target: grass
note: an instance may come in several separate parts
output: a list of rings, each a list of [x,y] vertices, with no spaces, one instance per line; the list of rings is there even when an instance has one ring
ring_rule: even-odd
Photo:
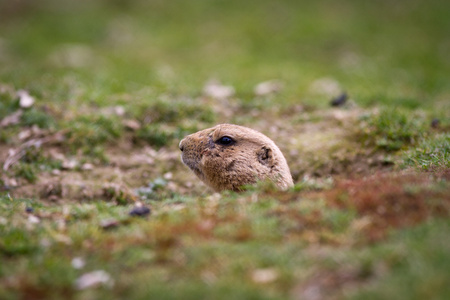
[[[394,238],[395,240],[377,250],[377,255],[382,262],[394,265],[392,271],[389,275],[379,282],[369,285],[351,297],[355,299],[383,299],[387,298],[394,299],[421,299],[424,297],[429,297],[433,299],[445,299],[450,295],[450,291],[448,287],[448,272],[449,262],[447,253],[449,245],[448,241],[445,237],[449,229],[449,222],[430,222],[420,227],[410,231],[398,233]],[[388,256],[397,256],[393,262],[389,260]],[[381,258],[384,254],[385,258]]]
[[[81,116],[66,125],[71,131],[67,134],[69,145],[75,150],[82,147],[88,151],[96,146],[104,145],[106,143],[119,139],[123,130],[120,120],[101,116]]]
[[[412,149],[409,153],[405,154],[405,164],[415,166],[421,169],[425,170],[440,169],[444,170],[450,168],[450,137],[447,132],[436,136],[435,138],[431,139],[424,140],[417,148]]]
[[[413,280],[421,280],[419,271],[409,270],[411,262],[427,264],[426,270],[436,278],[439,290],[432,289],[427,292],[439,294],[447,287],[438,282],[447,269],[443,265],[449,260],[444,249],[433,247],[434,243],[445,243],[446,239],[433,236],[446,233],[447,221],[434,221],[432,226],[424,224],[424,229],[416,229],[398,238],[394,237],[375,247],[364,247],[364,254],[353,258],[352,250],[346,251],[347,247],[355,243],[365,245],[366,228],[357,225],[368,218],[362,211],[351,209],[351,201],[345,209],[330,206],[329,198],[299,200],[296,192],[284,193],[266,191],[274,194],[260,194],[256,191],[243,194],[213,195],[206,198],[185,198],[179,210],[167,210],[167,200],[147,201],[156,213],[148,218],[138,218],[127,215],[133,205],[117,205],[100,201],[82,204],[74,203],[62,206],[43,205],[38,201],[15,199],[3,196],[1,202],[3,214],[1,252],[6,261],[1,268],[3,290],[1,298],[26,297],[28,293],[38,293],[39,297],[58,298],[68,294],[72,297],[83,297],[87,292],[77,292],[73,282],[83,274],[100,269],[112,275],[115,281],[113,288],[105,287],[88,292],[99,297],[121,298],[124,294],[133,297],[158,297],[177,298],[183,290],[187,297],[207,297],[217,294],[276,299],[288,297],[292,288],[309,274],[325,271],[336,272],[346,265],[362,268],[352,281],[366,281],[366,277],[383,278],[379,284],[385,284],[384,275],[376,274],[376,264],[388,263],[391,276],[404,280],[399,273]],[[78,256],[86,262],[85,267],[76,270],[70,262]],[[266,270],[273,275],[267,282],[256,275],[259,270]],[[113,219],[122,224],[112,228],[103,226],[103,221]],[[448,214],[449,208],[443,197],[435,194],[447,207],[441,212]],[[324,248],[325,254],[316,256],[314,247]],[[405,209],[403,218],[414,217],[413,212]],[[402,245],[398,254],[383,249],[396,248]],[[416,230],[426,242],[414,239]],[[37,216],[38,222],[31,221],[29,216]],[[31,213],[24,212],[27,206],[33,208]],[[366,270],[367,258],[372,266]],[[388,232],[382,226],[375,230]],[[253,202],[254,196],[260,196],[259,201]],[[335,262],[336,256],[343,260],[339,263]],[[419,246],[407,246],[415,242]]]
[[[382,109],[380,112],[367,117],[366,123],[363,127],[363,134],[368,144],[373,144],[378,148],[388,151],[396,151],[418,143],[427,133],[427,124],[424,119],[424,117],[410,112],[406,112],[391,107]]]
[[[397,299],[449,299],[448,198],[450,82],[448,2],[410,0],[407,5],[386,0],[375,3],[355,1],[167,1],[41,1],[37,4],[29,0],[0,2],[0,122],[16,116],[0,126],[0,157],[1,167],[13,151],[24,148],[16,162],[0,174],[0,299],[200,299],[205,298],[270,299]],[[274,139],[287,158],[296,183],[292,190],[281,193],[265,182],[239,193],[212,194],[180,163],[178,141],[186,135],[222,122],[237,123],[258,129]],[[215,97],[204,92],[205,85],[212,80],[235,89],[231,97]],[[100,270],[107,273],[105,282],[80,290],[79,281],[84,275]],[[269,79],[281,84],[281,90],[264,95],[255,95],[254,86]],[[30,108],[20,107],[18,90],[26,90],[36,101]],[[130,216],[137,200],[152,210],[149,216]],[[350,96],[345,106],[330,108],[330,100],[345,92]],[[23,146],[33,140],[35,146]]]

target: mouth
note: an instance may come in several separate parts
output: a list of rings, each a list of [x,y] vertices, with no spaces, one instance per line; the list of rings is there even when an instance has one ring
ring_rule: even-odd
[[[195,161],[187,158],[182,154],[181,157],[182,162],[197,175],[200,179],[204,178],[204,176],[202,172],[198,166],[198,162]]]

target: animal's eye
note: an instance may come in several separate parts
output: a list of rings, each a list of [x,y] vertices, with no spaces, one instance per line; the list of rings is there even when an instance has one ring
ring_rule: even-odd
[[[230,145],[235,142],[234,141],[233,139],[227,136],[224,136],[222,137],[216,141],[217,144],[224,145]]]

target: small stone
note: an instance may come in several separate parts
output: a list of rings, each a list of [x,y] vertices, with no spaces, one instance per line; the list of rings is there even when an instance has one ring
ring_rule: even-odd
[[[168,172],[163,175],[164,179],[169,180],[171,180],[173,178],[173,174],[172,172]]]
[[[72,160],[67,160],[63,161],[62,166],[63,169],[74,169],[78,164],[79,163],[75,160],[71,159]]]
[[[119,116],[123,116],[125,113],[125,108],[122,106],[115,106],[114,109],[115,114]]]
[[[72,267],[76,269],[80,269],[84,267],[85,265],[85,261],[80,257],[76,257],[72,259],[71,263]]]
[[[27,91],[23,90],[19,90],[17,93],[17,94],[19,98],[19,103],[20,107],[24,108],[28,108],[32,106],[33,105],[35,101],[33,97],[29,95],[29,94]]]
[[[150,214],[151,211],[149,207],[143,206],[142,204],[140,205],[136,205],[129,213],[130,216],[135,216],[144,217]]]
[[[213,80],[208,82],[207,82],[203,90],[204,95],[217,99],[225,99],[230,97],[234,95],[235,93],[235,89],[231,86],[227,86],[223,85],[217,81]]]
[[[114,282],[111,277],[108,273],[102,270],[97,270],[92,272],[83,274],[83,275],[78,278],[75,283],[75,287],[79,290],[83,290],[88,288],[95,287],[102,285],[109,287],[113,286]]]
[[[36,224],[40,223],[40,219],[37,217],[33,215],[29,215],[28,218],[28,222],[32,224]]]
[[[25,212],[27,213],[31,213],[35,211],[34,210],[32,207],[28,206],[25,208]]]
[[[104,229],[109,229],[117,227],[121,224],[120,223],[118,220],[114,219],[108,219],[100,221],[100,227],[102,227]]]
[[[348,98],[347,92],[346,94],[345,92],[340,95],[336,97],[331,100],[330,105],[336,107],[341,106],[345,104]]]
[[[131,119],[126,119],[128,120],[123,120],[122,124],[127,128],[133,130],[137,130],[141,128],[141,126],[139,122],[135,120]]]
[[[263,284],[269,283],[275,281],[279,276],[278,272],[274,269],[270,268],[265,268],[267,269],[258,269],[253,271],[251,275],[253,282]]]
[[[14,178],[10,179],[9,179],[7,183],[5,182],[5,185],[7,185],[10,187],[17,187],[18,185],[18,183],[16,179]]]
[[[81,169],[86,171],[93,170],[94,168],[94,166],[92,164],[88,163],[84,163],[81,167]]]
[[[434,128],[438,128],[440,125],[440,120],[436,118],[434,118],[431,122],[431,127]]]

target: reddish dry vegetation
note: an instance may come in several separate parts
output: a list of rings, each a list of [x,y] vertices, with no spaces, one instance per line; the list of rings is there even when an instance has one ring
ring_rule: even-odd
[[[373,242],[384,238],[390,229],[411,226],[423,221],[433,216],[450,216],[450,198],[447,184],[441,186],[433,180],[429,174],[391,174],[378,174],[362,179],[345,180],[338,182],[336,188],[324,193],[328,203],[342,209],[355,209],[360,217],[365,217],[366,221],[362,227],[363,231],[369,242]]]
[[[445,217],[450,216],[450,200],[449,185],[447,180],[448,172],[423,173],[380,173],[357,179],[338,179],[334,187],[330,190],[298,192],[284,192],[273,190],[264,190],[262,196],[277,199],[279,205],[268,212],[268,216],[277,218],[284,223],[284,238],[299,237],[310,244],[327,244],[332,245],[373,243],[386,238],[390,231],[395,228],[401,228],[413,226],[432,217]],[[332,208],[340,210],[355,212],[355,217],[351,219],[350,228],[344,229],[346,225],[342,223],[343,228],[337,228],[335,223],[329,215]],[[319,200],[325,201],[324,206],[318,205],[309,207],[305,210],[293,209],[290,204],[302,199]],[[348,229],[356,234],[349,234]]]
[[[322,192],[314,192],[311,196],[326,200],[327,206],[331,206],[345,210],[355,210],[357,215],[351,226],[361,233],[355,243],[372,243],[384,239],[392,228],[401,228],[415,225],[432,217],[448,217],[450,213],[450,203],[449,186],[447,182],[437,183],[436,178],[447,178],[448,171],[431,174],[429,173],[403,174],[387,173],[374,175],[364,178],[338,181],[335,188]],[[339,298],[343,289],[351,289],[365,282],[374,275],[381,276],[385,271],[386,266],[379,264],[372,270],[357,267],[345,266],[332,271],[328,270],[319,270],[306,281],[299,284],[294,288],[292,295],[294,299],[310,299]],[[309,217],[303,217],[302,222],[306,228],[312,228],[316,233],[330,230],[329,225],[322,221],[323,217],[319,210]],[[340,241],[336,238],[319,240],[327,243]]]

